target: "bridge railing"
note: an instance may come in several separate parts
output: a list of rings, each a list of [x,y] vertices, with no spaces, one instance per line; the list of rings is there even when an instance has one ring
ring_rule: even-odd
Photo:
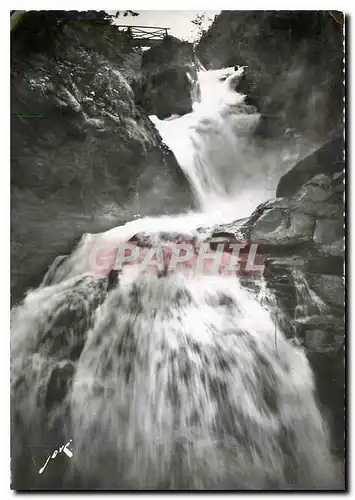
[[[161,40],[168,36],[168,28],[157,27],[153,26],[139,26],[121,25],[117,25],[118,29],[122,32],[124,30],[131,34],[131,36],[135,39],[157,40]]]

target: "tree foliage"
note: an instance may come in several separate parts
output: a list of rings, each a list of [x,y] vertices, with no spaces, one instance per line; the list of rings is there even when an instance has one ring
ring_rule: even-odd
[[[68,26],[77,27],[87,25],[100,30],[102,36],[102,40],[118,40],[119,36],[117,28],[113,23],[119,16],[126,17],[131,16],[135,17],[140,14],[132,10],[118,11],[113,14],[103,10],[97,11],[93,10],[83,11],[74,11],[43,10],[41,11],[28,11],[24,13],[21,19],[11,31],[12,53],[14,54],[19,50],[22,52],[50,52],[56,47],[65,27]],[[16,11],[12,11],[12,15],[16,15]]]
[[[190,22],[193,24],[198,28],[197,35],[196,43],[198,42],[206,31],[208,29],[205,27],[207,23],[209,23],[213,21],[213,19],[207,15],[206,11],[201,13],[196,15],[196,17]]]

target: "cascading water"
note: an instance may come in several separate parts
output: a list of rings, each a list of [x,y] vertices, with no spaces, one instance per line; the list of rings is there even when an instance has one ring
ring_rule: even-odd
[[[273,197],[279,179],[292,165],[284,161],[294,155],[294,164],[299,158],[300,150],[309,151],[309,145],[303,140],[293,144],[277,143],[276,148],[269,145],[260,149],[252,135],[259,122],[260,116],[253,107],[245,103],[245,96],[236,91],[238,83],[243,76],[245,68],[230,67],[221,70],[199,71],[197,85],[199,92],[193,91],[192,96],[195,100],[192,113],[179,117],[175,116],[165,120],[160,120],[155,116],[150,117],[160,133],[164,141],[174,153],[185,175],[189,179],[195,194],[197,204],[202,211],[220,213],[222,221],[250,215],[257,205]]]
[[[190,181],[199,205],[202,210],[211,212],[211,208],[215,209],[219,207],[224,210],[230,205],[236,215],[236,203],[235,194],[237,190],[244,199],[237,202],[239,216],[243,203],[247,205],[241,216],[247,215],[250,211],[250,206],[240,186],[235,186],[239,179],[245,179],[248,168],[246,150],[247,143],[260,118],[258,113],[245,114],[244,96],[235,92],[235,87],[242,76],[244,69],[227,68],[223,70],[199,72],[199,100],[194,103],[194,111],[190,114],[168,120],[161,121],[155,117],[151,117],[164,140],[174,153],[183,171]]]
[[[137,220],[99,235],[86,235],[69,258],[58,258],[37,290],[32,291],[12,313],[12,459],[14,479],[35,488],[176,489],[279,489],[337,487],[335,465],[329,451],[328,431],[315,401],[313,376],[304,352],[287,341],[273,319],[265,302],[265,286],[255,293],[247,291],[236,277],[175,273],[169,276],[131,274],[127,265],[121,272],[108,272],[98,257],[98,249],[113,249],[140,233],[159,242],[159,234],[166,231],[187,241],[197,237],[197,228],[230,221],[247,214],[237,210],[247,198],[234,199],[248,165],[244,154],[249,135],[259,116],[241,114],[243,98],[231,89],[243,71],[229,69],[200,75],[201,99],[192,114],[164,122],[154,120],[166,143],[171,147],[194,190],[201,209],[197,214]],[[24,455],[29,446],[63,445],[71,440],[73,456],[59,463],[52,459],[43,474],[38,473],[47,457],[33,470],[30,455]]]

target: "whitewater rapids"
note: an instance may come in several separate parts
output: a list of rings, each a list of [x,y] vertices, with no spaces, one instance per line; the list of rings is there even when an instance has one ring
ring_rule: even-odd
[[[265,297],[246,290],[236,277],[173,274],[169,276],[133,276],[126,272],[98,275],[92,272],[90,256],[95,245],[118,245],[141,233],[157,236],[164,231],[186,238],[195,236],[198,227],[232,220],[241,215],[230,203],[234,190],[233,180],[236,167],[244,169],[239,138],[247,136],[259,117],[255,115],[238,116],[244,99],[232,89],[242,75],[242,69],[229,69],[202,75],[201,102],[196,104],[193,115],[157,124],[163,137],[173,150],[195,193],[202,213],[138,220],[99,235],[86,235],[69,257],[58,257],[38,289],[29,292],[25,301],[12,310],[11,345],[12,472],[15,487],[45,489],[190,490],[260,490],[340,488],[337,466],[330,452],[329,431],[316,403],[314,378],[304,351],[289,342],[273,318],[273,311],[265,305]],[[38,473],[47,457],[43,451],[39,461],[33,450],[54,450],[70,441],[73,457],[53,457],[43,474]],[[196,141],[171,133],[169,123],[186,130],[186,122],[197,118],[200,125],[191,124]],[[230,197],[225,206],[221,201],[226,193]]]

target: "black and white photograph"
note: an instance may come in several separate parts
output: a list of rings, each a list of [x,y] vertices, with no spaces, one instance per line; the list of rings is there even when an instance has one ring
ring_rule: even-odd
[[[8,490],[23,492],[97,491],[130,492],[347,492],[347,369],[345,260],[346,122],[346,49],[348,14],[339,10],[177,10],[148,10],[142,10],[10,10],[10,273],[10,355],[10,449]]]

